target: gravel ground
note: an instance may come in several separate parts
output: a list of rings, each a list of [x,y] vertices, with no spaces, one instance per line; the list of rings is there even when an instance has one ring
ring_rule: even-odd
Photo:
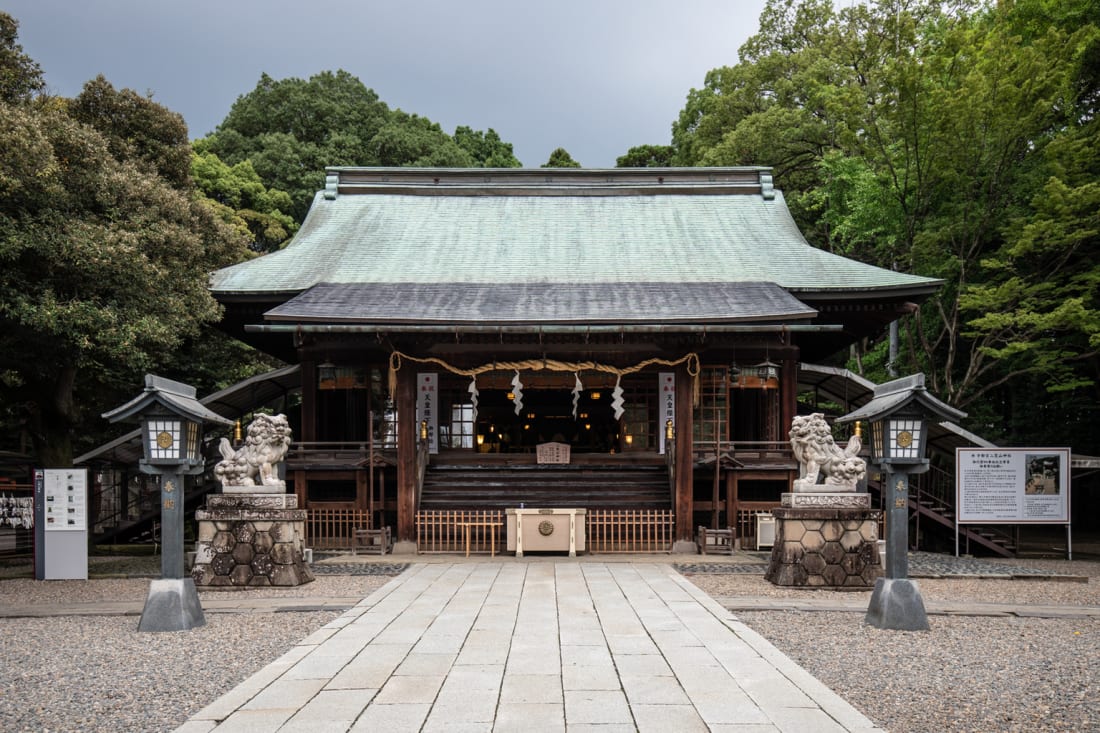
[[[116,731],[120,733],[172,730],[323,625],[338,617],[341,612],[283,612],[275,614],[207,613],[205,626],[183,632],[138,634],[136,616],[21,618],[0,618],[0,731]],[[144,600],[149,587],[148,578],[98,578],[87,581],[36,581],[20,577],[0,582],[0,602],[47,604],[63,601]],[[289,589],[252,589],[240,592],[255,597],[363,597],[392,579],[388,576],[320,576],[312,583]],[[114,571],[129,569],[141,572],[151,563],[147,557],[94,563],[89,573],[94,577],[106,564]],[[225,654],[226,649],[243,646],[249,654]],[[225,597],[222,592],[204,591],[199,597]]]
[[[930,616],[929,632],[882,631],[865,625],[858,613],[768,611],[738,613],[739,618],[889,731],[1100,731],[1100,618],[1066,619]],[[137,617],[59,617],[36,619],[0,619],[0,728],[5,731],[169,731],[315,630],[340,615],[336,612],[287,612],[275,614],[209,613],[206,626],[188,632],[136,634]],[[1019,566],[1085,577],[1088,582],[951,578],[918,580],[924,599],[1050,605],[1100,605],[1100,562],[1012,561]],[[145,598],[149,578],[159,572],[159,558],[93,558],[89,581],[32,581],[20,568],[5,564],[0,571],[0,602],[51,603]],[[241,591],[257,597],[363,597],[389,580],[387,576],[319,574],[315,582],[289,590],[259,589]],[[758,575],[699,573],[688,577],[711,596],[816,597],[833,591],[807,591],[773,587]],[[251,652],[248,657],[218,656],[226,647],[243,644]],[[218,597],[224,593],[208,591],[199,595]]]
[[[929,616],[929,632],[885,631],[866,625],[859,613],[770,611],[740,612],[736,616],[891,733],[957,731],[1100,731],[1100,618],[1061,619]],[[917,582],[924,599],[993,603],[1100,606],[1100,562],[1011,561],[1022,566],[1087,577],[1088,583],[1044,580],[922,579]],[[774,587],[759,576],[695,574],[688,577],[714,598],[733,596],[818,597],[835,591],[808,591]]]

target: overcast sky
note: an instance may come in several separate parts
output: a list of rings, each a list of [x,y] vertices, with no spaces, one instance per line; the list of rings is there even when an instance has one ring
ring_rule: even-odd
[[[582,166],[609,167],[633,145],[670,143],[670,129],[692,87],[702,87],[707,70],[737,62],[737,48],[756,30],[764,0],[390,0],[296,0],[7,0],[0,7],[19,21],[19,43],[42,68],[51,93],[74,97],[86,81],[101,73],[114,85],[152,93],[156,101],[185,116],[192,138],[206,136],[223,120],[235,99],[253,89],[263,71],[275,78],[307,77],[324,70],[347,69],[389,105],[430,118],[451,134],[457,125],[496,130],[526,166],[541,166],[555,147],[565,147]]]

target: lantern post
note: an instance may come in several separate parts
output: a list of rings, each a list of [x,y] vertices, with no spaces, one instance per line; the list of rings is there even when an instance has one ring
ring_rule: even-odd
[[[945,404],[926,391],[924,374],[917,374],[876,386],[872,400],[861,408],[838,419],[838,423],[865,421],[870,423],[871,462],[880,467],[883,484],[882,493],[886,518],[886,558],[885,577],[877,579],[865,621],[878,628],[904,630],[925,630],[929,628],[925,608],[917,585],[908,576],[909,477],[929,470],[927,451],[929,420],[959,420],[967,414]]]
[[[102,415],[110,421],[136,420],[140,422],[144,457],[139,464],[141,472],[159,476],[162,558],[160,579],[152,581],[138,627],[138,631],[180,631],[204,625],[205,620],[193,580],[184,576],[184,528],[185,476],[204,473],[205,461],[201,452],[204,421],[231,427],[232,422],[209,410],[198,401],[193,387],[147,373],[144,391],[129,402]]]

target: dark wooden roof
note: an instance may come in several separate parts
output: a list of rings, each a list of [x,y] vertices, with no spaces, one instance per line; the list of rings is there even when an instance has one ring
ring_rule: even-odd
[[[466,283],[320,284],[264,314],[267,321],[396,324],[510,325],[517,324],[657,324],[768,322],[788,322],[810,319],[817,313],[773,283],[751,282],[725,283],[575,283],[476,284]]]

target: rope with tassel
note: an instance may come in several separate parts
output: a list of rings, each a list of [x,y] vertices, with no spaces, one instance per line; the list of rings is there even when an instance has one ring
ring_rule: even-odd
[[[468,369],[457,367],[437,357],[414,357],[395,350],[390,357],[388,381],[391,399],[396,399],[397,374],[405,360],[423,364],[434,364],[452,373],[474,379],[481,374],[494,371],[559,371],[566,372],[597,371],[614,375],[620,377],[635,373],[654,365],[673,367],[685,364],[687,371],[693,382],[693,401],[695,406],[699,406],[700,392],[699,376],[700,372],[699,356],[694,351],[676,360],[654,358],[648,359],[633,366],[621,368],[593,361],[567,362],[554,359],[534,359],[519,361],[497,361]]]

